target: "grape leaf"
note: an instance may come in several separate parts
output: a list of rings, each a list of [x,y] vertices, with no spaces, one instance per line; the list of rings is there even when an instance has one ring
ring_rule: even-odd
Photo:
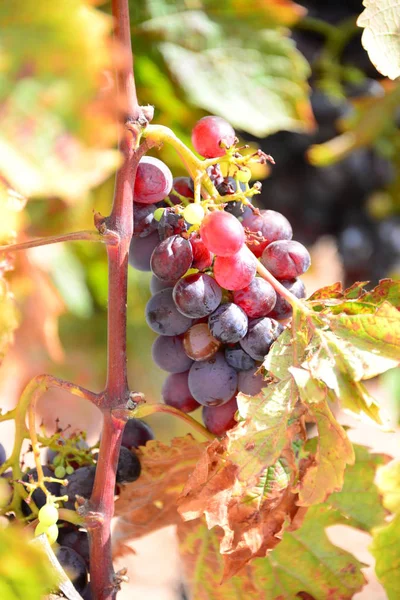
[[[205,0],[204,4],[209,14],[221,19],[225,22],[232,21],[234,25],[238,23],[249,23],[252,27],[261,28],[284,26],[291,27],[307,12],[303,7],[289,0],[270,0],[266,2],[263,0],[254,0],[251,4],[246,0],[226,0],[216,3],[212,0]]]
[[[231,462],[239,466],[238,476],[240,480],[249,480],[256,475],[266,467],[274,463],[279,456],[287,442],[289,433],[288,426],[288,421],[293,410],[297,399],[296,391],[292,381],[286,380],[275,384],[270,384],[255,397],[238,394],[237,399],[239,416],[241,420],[234,428],[227,432],[226,448]]]
[[[313,463],[306,471],[298,486],[299,495],[298,506],[308,506],[324,502],[329,494],[342,488],[346,464],[354,464],[354,454],[352,446],[345,432],[333,416],[326,402],[327,394],[327,389],[325,385],[311,377],[310,373],[305,370],[292,367],[291,372],[297,384],[302,400],[306,404],[309,415],[316,423],[318,430],[318,442],[316,454],[313,458]]]
[[[41,600],[49,593],[56,582],[55,576],[44,553],[29,543],[29,539],[22,529],[16,531],[15,525],[11,527],[0,527],[0,596],[2,600],[18,600],[22,598],[26,600]]]
[[[372,553],[376,560],[375,569],[377,575],[384,586],[388,596],[389,600],[397,600],[400,596],[400,546],[399,542],[400,536],[400,513],[398,513],[389,524],[373,529],[373,541],[370,547]]]
[[[400,512],[400,460],[394,460],[377,471],[377,485],[383,496],[383,503],[386,508],[392,512]]]
[[[104,77],[104,70],[111,68],[111,56],[110,37],[112,22],[106,15],[95,9],[85,0],[61,0],[50,5],[44,0],[17,0],[0,6],[0,26],[2,31],[0,100],[2,105],[2,127],[0,137],[0,172],[15,189],[27,196],[60,196],[66,198],[77,198],[86,192],[88,188],[103,180],[119,164],[120,158],[116,151],[107,149],[115,143],[115,103],[111,85],[105,86],[109,91],[100,92],[99,86]]]
[[[395,80],[400,74],[400,44],[399,40],[400,32],[400,5],[398,0],[364,0],[365,9],[358,18],[357,25],[365,30],[362,35],[362,43],[369,55],[370,60],[381,74]]]

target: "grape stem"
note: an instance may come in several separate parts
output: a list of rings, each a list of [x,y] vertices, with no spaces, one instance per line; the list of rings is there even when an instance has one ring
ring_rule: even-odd
[[[96,231],[91,231],[87,230],[87,231],[74,232],[55,236],[51,236],[5,246],[0,246],[0,252],[11,252],[58,243],[72,241],[83,241],[102,242],[106,244],[116,244],[117,238],[113,232],[109,232],[102,234]]]

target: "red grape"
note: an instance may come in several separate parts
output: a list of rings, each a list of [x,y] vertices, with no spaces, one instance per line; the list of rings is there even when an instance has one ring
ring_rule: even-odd
[[[216,280],[220,286],[228,290],[239,290],[249,285],[256,273],[256,259],[245,246],[237,253],[231,256],[225,257],[217,256],[214,263],[214,275]]]
[[[173,291],[173,296],[176,306],[180,312],[186,316],[193,318],[201,318],[211,314],[220,304],[222,297],[222,290],[216,281],[208,275],[203,273],[195,273],[179,279],[175,285]]]
[[[208,214],[203,220],[200,229],[200,235],[206,247],[212,252],[219,256],[230,256],[238,252],[244,244],[245,238],[245,234],[241,223],[232,215],[224,211],[215,211]]]
[[[173,235],[160,242],[153,252],[150,260],[151,270],[159,279],[167,281],[176,280],[186,273],[192,264],[193,254],[189,241],[177,235]]]
[[[194,198],[194,194],[193,181],[188,177],[174,177],[172,188],[179,194],[187,198]],[[180,199],[171,192],[169,198],[173,204],[180,204]]]
[[[262,264],[268,269],[273,276],[279,279],[293,279],[307,271],[311,263],[311,258],[309,252],[301,243],[291,240],[282,240],[273,242],[264,249],[261,259]]]
[[[201,238],[197,235],[192,235],[189,240],[191,244],[192,248],[193,256],[193,260],[192,267],[202,271],[212,266],[213,259],[213,255],[207,248]]]
[[[145,237],[132,237],[129,252],[129,265],[134,268],[141,271],[151,271],[150,262],[151,256],[154,250],[160,241],[157,231],[156,231]]]
[[[211,334],[217,339],[223,343],[233,344],[237,342],[245,336],[247,332],[248,323],[248,319],[245,313],[240,307],[233,303],[228,302],[218,307],[209,317],[208,323]]]
[[[226,152],[225,148],[220,145],[222,141],[228,146],[232,146],[235,141],[235,132],[230,124],[221,117],[213,116],[206,116],[198,121],[192,131],[192,143],[196,151],[202,156],[206,158],[212,158],[224,156]]]
[[[154,218],[154,212],[156,208],[153,204],[142,204],[133,202],[134,218],[134,235],[138,235],[141,237],[145,237],[151,234],[152,232],[157,230],[157,222]]]
[[[263,240],[248,239],[247,244],[256,257],[260,257],[264,249],[272,242],[279,240],[290,240],[292,237],[292,228],[288,220],[281,213],[271,210],[261,210],[259,215],[250,210],[244,212],[242,220],[243,227],[258,235]]]
[[[215,435],[222,436],[227,431],[236,425],[235,414],[238,409],[236,398],[236,395],[233,398],[223,405],[219,406],[204,406],[202,412],[202,416],[204,424],[209,431]]]
[[[156,158],[148,156],[144,156],[140,161],[137,170],[134,188],[134,198],[137,203],[150,204],[156,203],[164,199],[171,191],[173,179],[171,172],[167,166],[160,160]]]
[[[181,373],[174,373],[168,376],[163,385],[162,390],[162,396],[165,403],[186,413],[190,412],[199,407],[199,403],[192,397],[188,384],[188,371]]]
[[[260,277],[255,277],[248,286],[240,290],[235,291],[233,297],[235,304],[241,307],[250,318],[257,318],[266,316],[275,306],[277,298],[276,293],[272,285]]]

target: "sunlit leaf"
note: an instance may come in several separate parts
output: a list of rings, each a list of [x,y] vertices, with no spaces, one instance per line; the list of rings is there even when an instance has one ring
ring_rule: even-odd
[[[376,574],[384,586],[388,596],[389,600],[397,600],[400,596],[400,578],[398,575],[400,572],[400,546],[399,542],[400,536],[400,513],[398,513],[390,523],[381,527],[377,528],[373,531],[373,541],[370,547],[371,552],[375,558],[376,562],[375,567]]]
[[[383,503],[386,508],[392,512],[400,512],[400,460],[393,460],[393,461],[379,469],[377,475],[377,485],[383,497]]]
[[[371,61],[379,72],[383,75],[395,80],[400,74],[400,44],[399,40],[400,22],[400,3],[396,0],[364,0],[363,2],[365,9],[358,18],[357,25],[365,29],[362,36],[362,44],[367,51]]]

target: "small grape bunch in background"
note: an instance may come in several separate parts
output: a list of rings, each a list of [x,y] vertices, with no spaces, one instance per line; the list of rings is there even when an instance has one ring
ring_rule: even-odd
[[[151,159],[151,169],[158,168],[152,179],[146,179],[149,166],[146,158],[140,161],[135,184],[134,229],[129,260],[132,267],[153,273],[150,285],[152,296],[146,307],[146,322],[158,336],[154,342],[152,352],[154,362],[169,374],[163,385],[162,394],[165,403],[187,413],[203,406],[203,424],[215,435],[222,435],[235,424],[236,398],[238,391],[254,397],[265,385],[261,371],[261,365],[273,342],[279,337],[292,313],[290,302],[275,292],[273,285],[257,274],[261,264],[296,298],[305,298],[305,286],[299,278],[310,267],[310,255],[305,247],[292,239],[292,229],[289,222],[281,213],[271,210],[258,210],[252,203],[253,197],[260,192],[261,183],[249,186],[251,160],[265,161],[265,155],[259,151],[249,157],[240,155],[234,129],[221,117],[209,116],[200,120],[193,129],[192,142],[195,149],[204,159],[204,169],[213,191],[200,196],[201,185],[188,177],[173,178],[167,166],[161,160]]]

